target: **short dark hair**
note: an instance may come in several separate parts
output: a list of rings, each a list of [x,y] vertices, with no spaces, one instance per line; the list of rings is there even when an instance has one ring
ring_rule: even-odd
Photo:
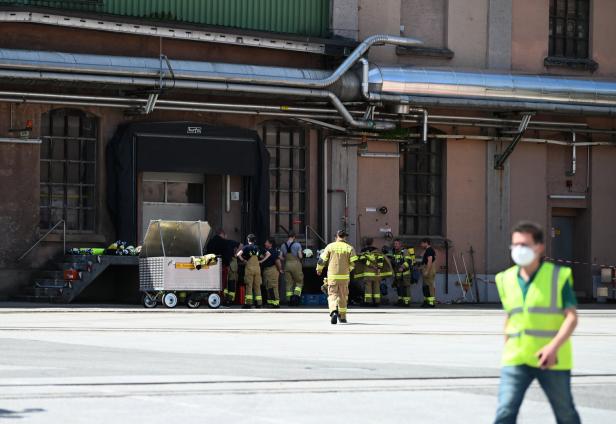
[[[395,243],[395,242],[399,242],[402,243],[402,240],[400,238],[396,238],[392,241]]]
[[[431,242],[430,238],[422,238],[421,241],[421,243],[425,243],[429,245],[431,244]]]
[[[364,241],[366,246],[371,246],[373,244],[374,240],[374,239],[370,237],[366,237]]]
[[[293,231],[289,231],[288,233],[288,237],[290,238],[294,238],[296,237],[296,233]]]
[[[520,233],[529,234],[532,236],[534,243],[539,244],[544,244],[544,232],[542,227],[538,224],[534,222],[530,221],[521,221],[514,226],[512,230],[512,234],[517,232]]]
[[[256,236],[253,234],[249,234],[247,237],[247,241],[251,243],[255,243],[256,241]]]
[[[340,238],[345,238],[349,235],[348,234],[345,229],[340,229],[336,232],[336,236]]]
[[[220,235],[225,234],[225,233],[224,229],[220,227],[221,228],[217,228],[216,233],[218,235]]]
[[[272,238],[268,238],[264,241],[268,243],[270,243],[274,248],[276,245],[275,240]]]

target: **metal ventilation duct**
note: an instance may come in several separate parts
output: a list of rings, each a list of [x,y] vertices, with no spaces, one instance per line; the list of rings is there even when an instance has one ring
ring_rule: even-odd
[[[370,69],[368,79],[370,90],[377,93],[401,96],[429,96],[444,99],[470,99],[492,101],[535,102],[559,104],[616,107],[616,82],[596,79],[546,76],[540,75],[501,74],[477,71],[473,72],[448,69],[435,69],[411,67],[399,67],[377,66]]]

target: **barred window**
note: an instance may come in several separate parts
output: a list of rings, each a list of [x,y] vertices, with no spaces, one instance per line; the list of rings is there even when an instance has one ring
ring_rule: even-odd
[[[443,149],[442,142],[437,139],[429,139],[426,144],[419,140],[401,144],[400,167],[400,234],[413,236],[434,235],[442,235],[442,163]]]
[[[267,124],[262,127],[262,137],[270,154],[269,177],[269,184],[270,230],[273,235],[286,235],[286,230],[302,234],[306,221],[306,143],[304,130],[300,128],[279,126],[272,124]]]
[[[550,0],[549,23],[549,56],[556,57],[587,59],[589,56],[589,0]]]
[[[97,119],[78,110],[60,109],[44,114],[42,118],[42,142],[40,152],[40,229],[49,229],[63,218],[66,222],[66,229],[78,232],[95,232],[97,124]]]

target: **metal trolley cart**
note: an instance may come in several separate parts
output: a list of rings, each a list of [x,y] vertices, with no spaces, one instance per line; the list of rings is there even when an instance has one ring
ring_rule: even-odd
[[[140,290],[143,294],[143,303],[146,308],[155,308],[159,302],[169,308],[174,308],[178,303],[179,298],[186,298],[186,305],[191,308],[198,308],[205,300],[210,308],[218,308],[221,303],[220,293],[222,277],[221,273],[222,269],[220,258],[215,258],[214,264],[203,266],[199,265],[195,266],[195,258],[201,258],[203,254],[203,248],[211,229],[207,222],[197,221],[176,221],[154,220],[149,223],[139,259],[139,270]]]

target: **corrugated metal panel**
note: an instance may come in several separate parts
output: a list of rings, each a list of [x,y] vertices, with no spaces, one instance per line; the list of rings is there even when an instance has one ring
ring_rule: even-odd
[[[319,37],[327,37],[329,33],[330,0],[97,0],[51,1],[29,0],[0,0],[0,4],[25,5],[62,9],[106,13],[121,16],[208,25]]]

